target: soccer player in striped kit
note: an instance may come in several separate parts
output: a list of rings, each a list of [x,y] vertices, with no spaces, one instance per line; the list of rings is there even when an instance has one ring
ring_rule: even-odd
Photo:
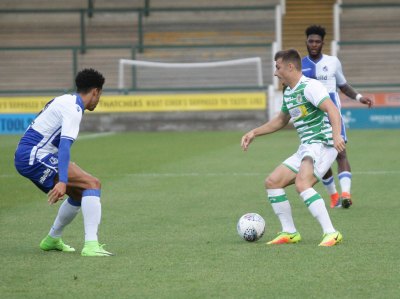
[[[345,149],[345,143],[340,132],[341,121],[338,109],[329,98],[326,88],[317,80],[305,77],[301,70],[301,58],[297,50],[291,49],[284,51],[280,51],[275,54],[276,67],[275,74],[286,87],[283,92],[283,101],[280,113],[264,124],[248,132],[242,137],[241,144],[243,150],[247,150],[250,144],[256,137],[273,133],[285,127],[291,119],[297,131],[300,141],[300,145],[297,151],[276,168],[265,180],[265,186],[269,201],[282,226],[282,231],[272,240],[267,243],[268,245],[296,243],[301,240],[301,236],[296,227],[292,216],[291,207],[284,188],[295,183],[296,190],[312,215],[320,223],[323,233],[323,239],[318,246],[334,246],[342,241],[342,234],[334,228],[322,197],[313,187],[320,180],[335,160],[338,153]]]
[[[347,82],[342,70],[341,61],[335,56],[330,56],[322,53],[326,31],[323,27],[316,25],[312,25],[307,28],[305,32],[307,38],[306,43],[308,55],[302,59],[302,73],[307,77],[319,80],[327,88],[330,97],[340,112],[341,104],[337,89],[338,88],[348,97],[368,106],[369,108],[373,105],[373,101],[369,98],[364,96],[359,93],[351,86]],[[337,191],[333,175],[332,168],[330,168],[323,178],[323,183],[329,194],[331,199],[330,208],[341,207],[348,208],[352,205],[351,194],[351,178],[352,180],[351,168],[347,156],[346,149],[338,154],[336,160],[338,164],[338,176],[341,189],[341,197]],[[342,119],[342,124],[341,133],[346,143],[347,143],[346,129]]]

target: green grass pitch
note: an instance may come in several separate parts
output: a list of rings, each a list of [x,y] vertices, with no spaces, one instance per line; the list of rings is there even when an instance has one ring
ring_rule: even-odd
[[[349,209],[328,209],[335,227],[343,233],[344,241],[338,246],[330,248],[318,247],[322,234],[319,224],[311,215],[291,186],[287,189],[296,225],[303,238],[301,243],[293,245],[269,246],[265,245],[281,228],[267,201],[263,184],[265,176],[298,148],[298,138],[293,130],[284,131],[258,138],[250,147],[249,152],[241,152],[240,141],[243,132],[201,132],[125,133],[98,135],[82,134],[72,148],[72,160],[101,180],[103,214],[99,234],[101,242],[107,244],[106,249],[117,254],[113,258],[84,258],[79,255],[84,241],[83,225],[81,213],[64,232],[64,241],[77,249],[77,253],[42,252],[38,246],[41,239],[47,234],[56,214],[59,205],[49,206],[44,195],[31,183],[17,174],[11,161],[19,136],[0,136],[0,298],[267,298],[398,298],[400,293],[399,223],[400,200],[399,196],[400,164],[399,160],[400,130],[349,131],[348,153],[353,173],[353,206]],[[267,224],[266,234],[258,242],[248,243],[240,239],[236,232],[236,222],[245,212],[256,212],[263,216]],[[320,182],[315,188],[326,198],[328,197]]]

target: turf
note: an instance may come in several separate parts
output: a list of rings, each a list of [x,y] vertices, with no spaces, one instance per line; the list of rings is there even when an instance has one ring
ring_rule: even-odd
[[[203,132],[127,133],[104,135],[82,135],[72,148],[72,159],[84,169],[101,179],[103,216],[99,234],[100,241],[107,244],[106,249],[117,254],[113,258],[83,258],[79,253],[83,245],[83,227],[81,215],[64,231],[64,241],[78,249],[78,253],[42,252],[37,245],[47,233],[57,212],[58,205],[49,206],[44,195],[31,183],[17,174],[11,161],[19,136],[1,136],[0,177],[0,298],[259,298],[397,298],[400,293],[400,261],[398,252],[400,245],[398,236],[400,203],[396,187],[400,177],[398,154],[400,143],[399,130],[349,131],[348,153],[353,170],[353,191],[354,205],[349,209],[329,209],[334,225],[344,234],[343,244],[330,248],[317,247],[323,233],[292,187],[287,189],[296,224],[303,237],[302,242],[296,245],[268,246],[264,245],[281,229],[279,223],[266,199],[263,183],[265,176],[285,158],[296,150],[298,141],[295,131],[287,130],[257,139],[245,154],[239,147],[242,132]],[[240,239],[236,232],[236,222],[245,212],[257,212],[266,219],[267,229],[263,239],[254,243],[248,243]],[[325,190],[319,184],[315,187],[326,198]]]

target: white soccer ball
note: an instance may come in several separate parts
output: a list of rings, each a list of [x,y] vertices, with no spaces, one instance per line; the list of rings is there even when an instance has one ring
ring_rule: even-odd
[[[240,237],[249,242],[253,242],[259,240],[263,235],[265,231],[265,221],[259,214],[255,213],[247,213],[240,218],[237,224],[237,231]]]

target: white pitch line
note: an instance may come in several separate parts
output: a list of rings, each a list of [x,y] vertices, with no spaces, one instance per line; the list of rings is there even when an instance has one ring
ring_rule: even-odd
[[[105,132],[103,133],[96,133],[85,135],[79,136],[77,140],[82,140],[93,139],[101,137],[105,137],[108,136],[117,134],[114,132]]]
[[[198,176],[253,176],[266,175],[262,173],[129,173],[127,174],[123,174],[123,176],[128,176],[149,177],[182,177],[189,176],[193,177]]]
[[[361,175],[381,175],[396,174],[400,174],[400,170],[387,171],[383,170],[381,171],[361,171],[351,172],[352,174]]]
[[[116,176],[149,177],[182,177],[189,176],[193,177],[198,176],[265,176],[269,173],[238,173],[237,172],[233,173],[201,173],[193,172],[191,173],[128,173],[120,175],[115,175]],[[353,175],[400,175],[400,170],[396,171],[387,171],[381,170],[383,171],[370,171],[352,172]],[[107,175],[113,177],[114,175]]]

